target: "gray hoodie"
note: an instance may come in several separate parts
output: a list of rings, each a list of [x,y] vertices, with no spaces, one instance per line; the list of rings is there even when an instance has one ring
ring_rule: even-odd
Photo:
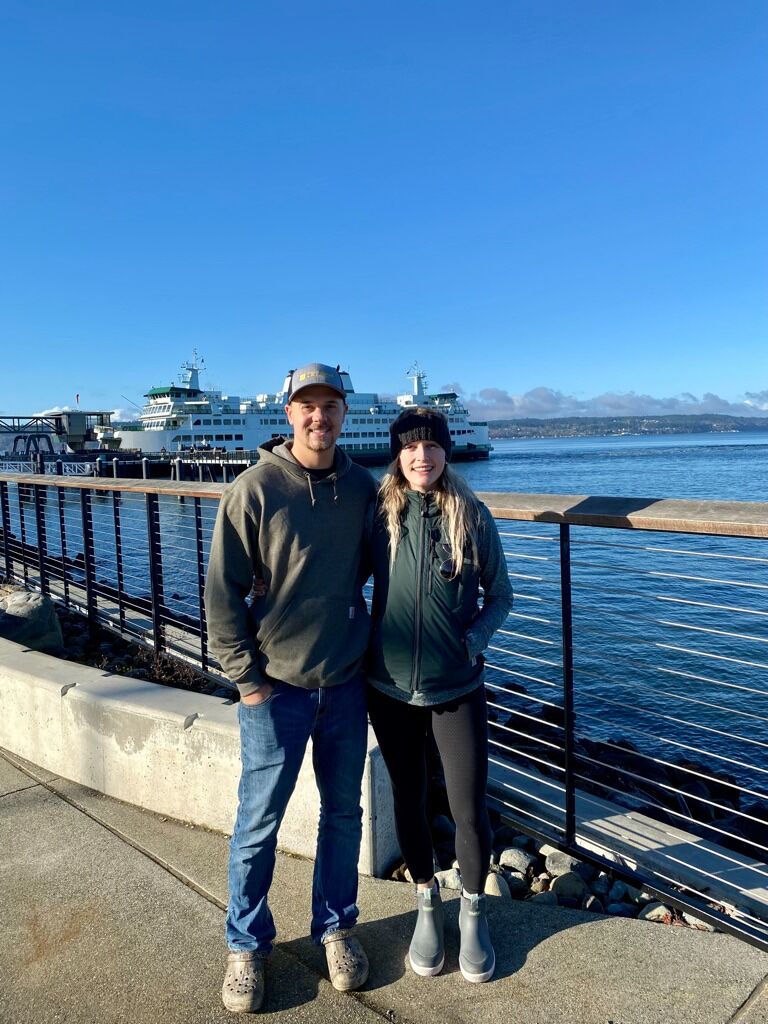
[[[372,520],[377,488],[370,474],[337,448],[333,473],[317,481],[293,458],[289,443],[277,438],[259,447],[259,462],[239,475],[222,496],[213,536],[205,592],[209,644],[227,676],[238,686],[242,697],[254,692],[264,683],[279,680],[309,689],[344,684],[359,670],[368,642],[369,618],[361,590],[363,548]],[[248,603],[255,575],[265,579],[266,594]]]

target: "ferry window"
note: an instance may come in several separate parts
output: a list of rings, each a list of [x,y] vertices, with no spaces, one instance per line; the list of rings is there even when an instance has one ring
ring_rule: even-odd
[[[216,435],[215,436],[215,440],[220,441],[224,440],[224,435],[220,434]]]
[[[226,434],[225,433],[224,438],[225,441],[229,441],[233,440],[233,435],[231,434]]]
[[[231,425],[232,421],[229,419],[223,419],[223,425]]]
[[[181,435],[181,440],[184,441],[190,441],[192,440],[192,436],[188,434],[185,434]]]
[[[213,421],[213,425],[221,425],[222,423],[221,419],[214,419]]]
[[[241,434],[236,434],[235,436],[235,440],[243,440],[243,435]]]
[[[211,425],[211,420],[209,419],[205,419],[202,421],[203,425]]]
[[[197,420],[194,420],[192,425],[194,426],[198,426],[201,425],[201,420],[199,419],[195,419]]]

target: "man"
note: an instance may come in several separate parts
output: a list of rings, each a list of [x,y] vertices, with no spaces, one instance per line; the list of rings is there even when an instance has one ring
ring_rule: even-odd
[[[222,994],[224,1005],[233,1012],[254,1012],[263,1001],[265,960],[271,950],[275,929],[267,898],[273,874],[278,829],[296,781],[309,737],[313,739],[313,764],[321,802],[312,898],[312,938],[325,946],[331,983],[340,990],[358,989],[367,979],[368,963],[358,939],[350,932],[357,919],[357,866],[361,836],[360,788],[367,741],[365,694],[360,668],[367,644],[370,621],[362,594],[361,560],[366,526],[372,519],[376,488],[371,476],[336,447],[347,410],[344,387],[338,369],[315,363],[293,371],[285,410],[294,440],[273,439],[260,447],[258,464],[242,473],[224,492],[213,535],[205,597],[210,645],[229,678],[238,686],[242,769],[237,817],[230,850],[226,935],[229,953]],[[265,582],[254,590],[254,579]]]

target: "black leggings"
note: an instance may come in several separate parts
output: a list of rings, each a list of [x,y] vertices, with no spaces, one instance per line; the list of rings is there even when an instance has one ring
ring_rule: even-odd
[[[426,746],[430,725],[442,760],[450,809],[456,825],[456,851],[465,890],[469,893],[483,893],[491,855],[491,832],[486,803],[488,764],[488,735],[485,687],[481,685],[468,694],[449,702],[430,707],[407,705],[368,686],[368,703],[370,718],[392,782],[396,827],[402,854],[415,882],[428,882],[433,876],[432,840],[426,810],[427,785]]]

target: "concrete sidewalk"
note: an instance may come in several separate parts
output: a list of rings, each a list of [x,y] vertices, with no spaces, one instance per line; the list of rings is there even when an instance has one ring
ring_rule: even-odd
[[[219,993],[223,972],[223,909],[226,899],[227,838],[142,811],[46,773],[8,754],[0,757],[0,1021],[4,1024],[219,1022],[236,1020],[220,1004]],[[521,1024],[755,1024],[768,1021],[768,955],[730,937],[511,901],[492,900],[490,915],[499,966],[491,984],[465,984],[457,968],[456,899],[448,904],[448,954],[443,975],[433,979],[418,978],[404,965],[413,919],[410,886],[361,877],[359,932],[371,960],[371,976],[363,991],[346,995],[335,992],[325,979],[323,954],[307,938],[312,863],[299,858],[279,855],[272,900],[279,931],[278,945],[269,965],[267,998],[261,1018],[282,1022],[382,1022],[420,1024],[514,1022]]]

